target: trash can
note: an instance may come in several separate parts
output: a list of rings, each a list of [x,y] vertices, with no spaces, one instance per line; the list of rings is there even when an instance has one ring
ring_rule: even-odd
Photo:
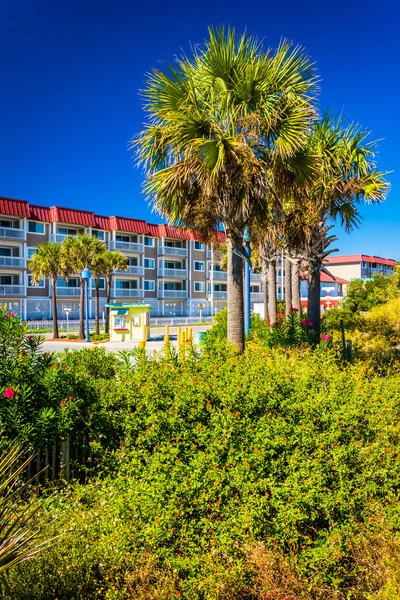
[[[202,332],[198,332],[198,340],[199,344],[203,344],[205,340],[205,337],[207,332],[203,331]]]

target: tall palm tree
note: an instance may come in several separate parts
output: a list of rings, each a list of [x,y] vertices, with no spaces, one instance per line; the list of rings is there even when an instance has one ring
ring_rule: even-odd
[[[80,279],[80,321],[79,336],[82,340],[85,336],[84,325],[84,280],[81,276],[82,271],[86,266],[91,269],[97,256],[106,250],[106,244],[96,237],[85,234],[67,237],[62,244],[61,259],[63,266],[68,268],[70,272],[79,273]]]
[[[32,281],[33,285],[38,285],[40,280],[48,278],[50,281],[52,289],[52,308],[53,330],[53,338],[59,338],[57,314],[57,296],[56,291],[57,281],[60,276],[66,278],[69,274],[69,270],[68,265],[63,264],[61,258],[61,246],[53,242],[46,242],[39,246],[28,263],[28,267],[31,271]]]
[[[265,203],[277,202],[268,178],[268,170],[274,156],[289,156],[302,145],[314,111],[312,99],[316,84],[313,65],[300,49],[283,42],[274,53],[263,50],[259,42],[246,34],[239,37],[232,28],[225,32],[223,28],[209,31],[209,37],[202,49],[196,48],[191,59],[185,57],[176,61],[166,72],[155,70],[149,75],[144,95],[148,121],[140,135],[132,143],[146,172],[145,190],[153,207],[172,223],[196,228],[205,235],[222,225],[226,234],[228,253],[228,339],[244,351],[244,323],[242,261],[245,257],[243,250],[243,236],[254,215],[263,210]]]
[[[128,268],[126,256],[124,256],[120,251],[105,250],[99,257],[100,268],[102,273],[106,278],[107,292],[107,304],[108,306],[111,300],[112,280],[114,275],[114,271],[124,271]],[[109,313],[110,315],[109,307],[107,306],[106,315],[105,332],[108,333],[110,324],[109,321]]]
[[[377,203],[384,201],[390,187],[385,178],[385,173],[377,170],[374,158],[375,142],[368,141],[368,134],[355,125],[346,125],[342,119],[333,119],[328,114],[314,123],[309,138],[307,146],[309,151],[318,157],[319,166],[302,209],[306,216],[301,226],[303,233],[304,254],[306,259],[309,280],[308,297],[308,316],[318,337],[320,329],[320,276],[322,271],[329,273],[324,265],[324,261],[334,250],[328,248],[337,238],[329,234],[334,222],[338,220],[348,232],[359,225],[361,218],[359,207],[360,202]]]

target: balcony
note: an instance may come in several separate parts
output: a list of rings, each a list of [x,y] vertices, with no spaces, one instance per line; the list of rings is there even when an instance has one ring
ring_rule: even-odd
[[[113,294],[111,295],[115,298],[142,298],[144,297],[143,290],[141,289],[131,289],[115,288]]]
[[[0,297],[7,296],[21,296],[26,294],[25,290],[25,286],[21,285],[0,285]]]
[[[185,269],[178,269],[162,268],[158,270],[158,277],[172,277],[183,278],[187,278],[188,274],[187,270]]]
[[[212,252],[211,248],[207,248],[206,253],[206,257],[207,259],[211,259],[212,257]]]
[[[171,299],[175,298],[176,299],[187,299],[187,294],[188,294],[187,290],[166,290],[162,289],[158,291],[158,294],[159,298]]]
[[[56,293],[57,297],[79,297],[80,295],[80,287],[69,287],[57,286],[56,289]],[[52,293],[52,289],[50,285],[50,297]],[[91,293],[89,290],[89,295],[91,295]]]
[[[116,270],[115,272],[116,274],[131,275],[136,275],[143,276],[144,274],[144,267],[142,266],[137,265],[135,266],[130,266],[125,270]]]
[[[214,291],[208,293],[208,297],[209,299],[218,300],[227,300],[227,291]]]
[[[251,281],[262,281],[262,274],[250,272],[250,277]]]
[[[250,295],[250,300],[253,301],[258,302],[262,302],[264,299],[264,294],[261,292],[251,292]]]
[[[207,278],[209,279],[213,278],[213,280],[227,280],[227,272],[225,271],[218,271],[212,270],[214,271],[209,270],[207,273]]]
[[[139,243],[130,242],[116,241],[109,241],[109,248],[112,250],[118,250],[124,252],[143,253],[144,249],[143,244]]]
[[[14,241],[25,240],[26,238],[26,232],[22,229],[4,227],[0,227],[0,238],[7,239],[16,240]]]
[[[77,237],[75,236],[70,236],[66,234],[60,234],[56,233],[58,234],[51,234],[50,237],[50,241],[53,242],[61,244],[66,238],[71,237]]]
[[[26,264],[26,262],[24,258],[16,257],[0,256],[0,267],[2,267],[21,268],[19,269],[25,268]]]
[[[178,256],[187,257],[188,253],[187,248],[174,247],[164,246],[158,246],[158,255],[165,255]]]

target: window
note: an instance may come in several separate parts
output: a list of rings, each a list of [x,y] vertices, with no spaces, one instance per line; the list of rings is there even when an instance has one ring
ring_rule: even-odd
[[[144,244],[145,246],[154,247],[155,243],[155,240],[156,239],[145,236],[144,239]]]
[[[42,278],[37,285],[34,285],[32,282],[32,276],[30,275],[28,275],[28,287],[37,287],[44,288],[45,286],[45,282]]]
[[[37,249],[37,248],[32,247],[28,247],[27,252],[28,256],[28,260],[32,258],[32,257],[35,253]]]
[[[10,248],[1,248],[0,246],[0,256],[10,257],[12,256]]]
[[[64,288],[66,287],[71,288],[79,288],[80,286],[80,282],[78,278],[70,278],[66,280],[60,277],[57,281],[57,287]]]
[[[104,241],[105,237],[105,233],[104,231],[96,230],[92,230],[92,236],[95,237],[96,237],[101,240]]]
[[[250,286],[250,292],[253,293],[259,293],[260,291],[260,290],[259,286]]]
[[[105,278],[100,278],[99,283],[99,289],[101,290],[105,290]],[[95,278],[92,277],[91,282],[92,280],[92,289],[96,289],[96,283]]]
[[[363,268],[367,268],[367,266],[368,266],[366,262],[362,262],[362,266]]]
[[[155,260],[150,258],[145,258],[144,261],[144,267],[148,269],[154,269],[155,267]]]
[[[205,284],[206,283],[202,282],[195,281],[194,284],[194,291],[197,292],[204,292],[205,290]]]
[[[201,242],[197,241],[196,240],[194,245],[195,249],[196,250],[200,250],[200,251],[204,250],[204,244]]]
[[[200,261],[195,261],[194,264],[194,270],[197,271],[204,271],[204,262]]]
[[[28,224],[28,231],[31,233],[44,234],[45,232],[45,227],[44,223],[37,222],[33,221],[29,221]]]
[[[153,280],[144,280],[144,290],[147,291],[154,291],[155,289],[155,281]]]
[[[59,227],[57,230],[57,234],[61,235],[72,236],[76,236],[77,234],[77,230],[63,227]]]

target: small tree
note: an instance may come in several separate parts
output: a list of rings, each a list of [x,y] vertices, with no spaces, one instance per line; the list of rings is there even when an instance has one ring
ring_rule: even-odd
[[[102,273],[106,277],[107,295],[107,304],[110,304],[111,299],[112,281],[115,270],[124,271],[127,269],[127,259],[122,253],[118,251],[107,250],[99,256],[99,267]],[[105,330],[107,334],[109,331],[109,307],[107,306],[106,314],[106,319]]]
[[[84,325],[84,280],[81,276],[82,270],[86,267],[91,269],[96,260],[98,255],[105,251],[106,245],[96,237],[85,234],[81,234],[78,236],[71,236],[65,239],[62,245],[61,256],[62,265],[71,272],[78,273],[80,278],[80,323],[79,336],[82,340],[85,336]]]
[[[47,242],[40,245],[28,263],[28,267],[31,271],[32,283],[37,286],[41,280],[48,278],[50,281],[52,289],[52,307],[53,329],[53,338],[59,338],[57,314],[57,296],[56,291],[57,281],[60,276],[66,278],[70,272],[69,266],[61,261],[61,246],[53,242]]]

